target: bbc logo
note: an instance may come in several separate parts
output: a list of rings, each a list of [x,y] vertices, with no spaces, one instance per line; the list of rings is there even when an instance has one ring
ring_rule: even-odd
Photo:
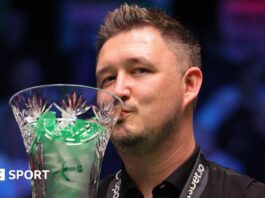
[[[5,169],[0,169],[0,181],[5,181]]]

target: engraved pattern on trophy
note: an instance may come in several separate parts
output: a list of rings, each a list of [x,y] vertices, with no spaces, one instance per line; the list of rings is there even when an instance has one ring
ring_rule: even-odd
[[[49,85],[26,89],[16,94],[11,98],[10,103],[16,119],[18,123],[29,159],[30,168],[32,171],[39,170],[50,170],[46,179],[33,178],[32,183],[32,197],[36,198],[51,197],[96,197],[101,165],[107,144],[109,140],[112,126],[116,123],[120,103],[119,99],[108,93],[103,92],[98,89],[72,85]],[[91,101],[94,96],[96,102]]]

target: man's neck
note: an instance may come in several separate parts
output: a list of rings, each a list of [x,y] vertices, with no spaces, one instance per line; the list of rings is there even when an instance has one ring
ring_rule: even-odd
[[[146,198],[152,197],[152,191],[154,187],[158,185],[187,160],[192,154],[195,148],[195,143],[194,136],[185,134],[184,136],[169,140],[167,143],[163,144],[164,146],[151,153],[143,155],[124,155],[120,153],[126,169],[131,178],[135,183],[144,196]]]

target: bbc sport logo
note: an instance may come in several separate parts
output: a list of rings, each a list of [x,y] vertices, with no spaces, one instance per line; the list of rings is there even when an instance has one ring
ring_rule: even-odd
[[[5,169],[0,169],[0,181],[5,181]]]
[[[34,178],[35,179],[47,179],[47,174],[51,171],[47,170],[33,170],[35,171],[29,170],[11,170],[7,171],[7,178],[10,180],[17,180],[21,178],[22,176],[25,179],[30,180]],[[6,180],[5,169],[0,169],[0,181],[4,181]]]

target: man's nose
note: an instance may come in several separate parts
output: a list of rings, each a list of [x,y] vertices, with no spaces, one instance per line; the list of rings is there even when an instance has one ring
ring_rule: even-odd
[[[114,88],[113,92],[114,94],[122,99],[122,101],[125,101],[129,99],[131,94],[131,89],[129,83],[130,85],[129,79],[124,75],[118,75],[116,79],[115,87]]]

